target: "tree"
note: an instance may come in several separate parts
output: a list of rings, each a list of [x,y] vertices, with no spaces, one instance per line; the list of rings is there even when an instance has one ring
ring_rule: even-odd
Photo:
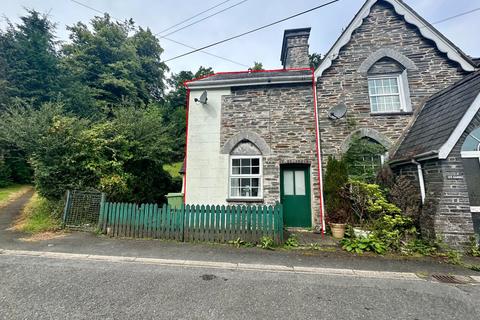
[[[263,68],[263,64],[260,62],[256,62],[255,60],[253,67],[249,68],[249,70],[254,71],[259,71],[264,70]]]
[[[345,186],[348,182],[348,175],[347,166],[344,159],[338,160],[331,156],[329,156],[327,164],[324,185],[325,201],[327,213],[331,219],[341,211],[346,213],[348,210],[348,204],[345,198],[344,190]]]
[[[36,189],[41,196],[53,201],[61,199],[67,189],[85,189],[92,188],[106,192],[113,201],[146,202],[164,203],[164,196],[170,189],[172,181],[169,175],[163,170],[163,166],[171,157],[168,130],[159,119],[162,119],[162,110],[154,106],[143,109],[127,107],[117,110],[110,120],[95,122],[66,113],[63,105],[56,103],[48,103],[37,109],[18,107],[8,109],[0,120],[0,140],[10,143],[25,151],[34,171]]]
[[[323,60],[322,55],[317,53],[311,53],[313,54],[309,54],[310,67],[314,69],[318,68],[319,66]]]
[[[138,107],[144,107],[151,103],[162,101],[164,86],[164,74],[167,69],[166,65],[161,61],[160,56],[163,51],[158,40],[148,29],[136,28],[133,21],[117,22],[112,21],[110,15],[106,14],[102,17],[95,17],[91,22],[92,31],[84,24],[79,22],[73,26],[69,27],[71,43],[64,45],[62,49],[63,55],[63,65],[78,81],[86,86],[86,91],[95,101],[95,105],[101,110],[111,115],[114,109],[127,105]]]
[[[19,25],[13,25],[10,21],[6,30],[0,32],[0,104],[4,108],[15,100],[19,100],[24,103],[29,102],[32,106],[37,107],[41,104],[56,98],[60,92],[60,80],[59,59],[55,48],[56,44],[54,32],[56,27],[48,19],[46,15],[42,15],[34,10],[27,10],[27,15],[22,17]]]

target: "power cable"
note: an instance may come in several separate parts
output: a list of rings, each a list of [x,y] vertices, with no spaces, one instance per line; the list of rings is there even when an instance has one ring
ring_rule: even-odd
[[[233,1],[231,0],[227,0],[222,2],[221,2],[199,13],[192,16],[173,25],[165,29],[164,29],[157,33],[160,34],[172,29],[177,26],[189,21],[197,17],[222,5],[228,2]]]
[[[462,16],[475,12],[480,10],[480,7],[464,12],[460,13],[456,15],[452,16],[436,21],[430,24],[437,24],[445,22]]]
[[[202,47],[185,53],[166,60],[164,62],[171,61],[191,54],[205,49],[211,47],[224,43],[243,36],[250,34],[269,27],[280,23],[299,16],[313,11],[327,6],[340,1],[341,0],[333,0],[326,3],[298,13],[287,17],[262,26],[234,36],[218,41]]]
[[[249,0],[243,0],[223,9],[205,17],[195,21],[189,24],[174,30],[164,35],[160,36],[160,38],[162,38],[170,35],[185,29],[196,24],[215,16],[226,11],[242,4],[248,1]],[[155,35],[158,35],[163,32],[160,32]]]
[[[166,40],[177,44],[185,47],[199,51],[203,53],[223,60],[244,67],[249,67],[248,65],[235,61],[231,59],[214,54],[203,50],[197,50],[197,48],[173,39],[165,37],[161,37]],[[70,1],[88,9],[103,15],[105,12],[90,6],[86,4],[76,0],[70,0]],[[111,17],[119,22],[121,22],[125,20],[121,18],[120,18],[110,15],[110,17]],[[224,3],[226,2],[228,1],[224,1]]]

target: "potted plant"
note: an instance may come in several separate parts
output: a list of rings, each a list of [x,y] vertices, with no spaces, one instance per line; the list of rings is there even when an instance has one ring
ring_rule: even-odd
[[[347,209],[343,208],[338,208],[338,209],[329,214],[329,223],[332,234],[332,236],[336,239],[341,239],[344,237],[347,223],[349,219],[349,215]]]
[[[327,213],[327,215],[333,237],[337,239],[343,238],[346,226],[350,219],[350,206],[348,196],[345,194],[349,192],[346,186],[348,182],[348,173],[346,163],[343,159],[338,160],[332,157],[329,157],[326,168],[325,183],[324,187]]]

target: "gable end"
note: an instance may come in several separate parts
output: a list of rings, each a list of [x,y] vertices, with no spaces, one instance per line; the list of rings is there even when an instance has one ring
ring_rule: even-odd
[[[364,19],[368,17],[373,6],[380,1],[388,2],[394,9],[396,13],[404,18],[406,22],[417,27],[422,36],[434,42],[438,50],[446,54],[449,59],[458,63],[464,71],[470,72],[475,70],[474,63],[459,49],[430,24],[421,17],[411,8],[399,0],[367,0],[360,10],[326,55],[322,62],[315,72],[315,76],[318,78],[331,66],[333,62],[338,56],[341,49],[350,42],[353,32],[363,24]]]

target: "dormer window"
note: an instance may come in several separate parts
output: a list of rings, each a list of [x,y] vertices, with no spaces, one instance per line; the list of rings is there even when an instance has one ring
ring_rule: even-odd
[[[391,113],[407,112],[405,97],[401,74],[394,75],[370,76],[368,78],[368,85],[371,109],[372,113]]]

